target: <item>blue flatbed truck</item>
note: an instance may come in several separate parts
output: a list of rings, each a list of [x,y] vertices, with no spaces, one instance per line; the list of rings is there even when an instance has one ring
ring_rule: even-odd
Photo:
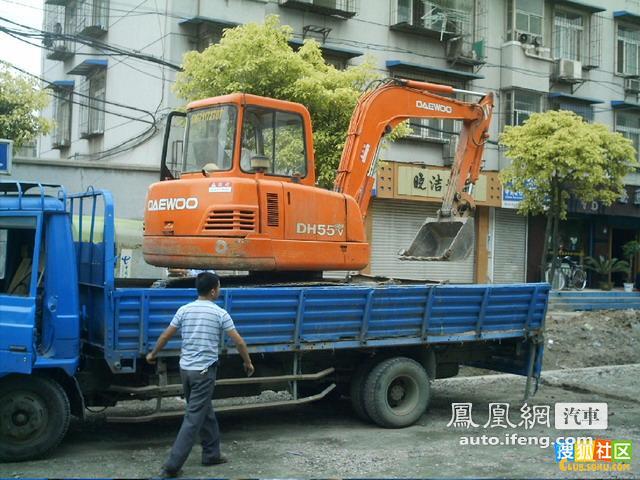
[[[171,341],[156,366],[148,365],[143,359],[179,307],[196,297],[194,288],[153,288],[152,281],[114,278],[117,259],[113,201],[109,192],[93,190],[70,196],[61,186],[24,182],[0,182],[0,461],[19,461],[48,455],[65,436],[71,417],[84,418],[85,407],[112,406],[123,400],[157,400],[158,411],[137,417],[110,417],[111,421],[143,422],[172,414],[159,409],[161,398],[181,395],[178,365],[180,339]],[[540,375],[543,351],[542,337],[549,290],[548,284],[483,285],[344,283],[317,285],[232,285],[225,279],[218,303],[229,311],[251,351],[257,370],[255,377],[245,378],[236,350],[223,338],[215,398],[250,397],[268,389],[289,391],[288,400],[224,406],[218,410],[265,408],[306,403],[337,393],[350,397],[356,415],[387,428],[412,425],[428,408],[430,380],[456,375],[461,364],[527,376],[525,396]]]

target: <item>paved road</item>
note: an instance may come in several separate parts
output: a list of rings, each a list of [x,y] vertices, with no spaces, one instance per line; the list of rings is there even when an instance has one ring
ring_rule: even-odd
[[[581,436],[633,440],[635,457],[629,471],[623,473],[585,472],[562,472],[553,459],[553,447],[531,446],[481,446],[461,445],[460,437],[468,431],[448,427],[452,402],[473,402],[473,420],[481,426],[470,433],[479,436],[486,434],[504,438],[505,431],[499,428],[483,429],[482,425],[488,420],[488,402],[511,402],[511,420],[515,423],[519,420],[524,378],[505,375],[459,378],[434,382],[431,408],[418,424],[402,430],[387,430],[363,423],[353,417],[347,402],[322,403],[276,412],[226,415],[221,418],[224,452],[231,460],[229,464],[215,467],[201,467],[198,446],[185,466],[185,475],[192,477],[278,478],[305,477],[479,477],[640,478],[640,365],[629,365],[546,372],[539,392],[530,405],[552,405],[556,402],[609,402],[609,429],[605,432],[579,432]],[[96,418],[87,425],[75,424],[64,442],[51,459],[39,461],[0,465],[0,477],[146,477],[156,474],[179,426],[179,420],[165,421],[144,425],[112,425]],[[519,427],[507,431],[523,437],[563,437],[567,432],[537,426],[529,430]]]

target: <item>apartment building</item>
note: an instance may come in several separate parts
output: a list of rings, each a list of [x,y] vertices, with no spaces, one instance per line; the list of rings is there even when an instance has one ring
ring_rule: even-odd
[[[504,126],[522,124],[532,113],[552,109],[569,109],[590,121],[601,122],[640,144],[640,1],[623,0],[600,2],[593,0],[187,0],[44,0],[45,20],[43,30],[59,34],[46,43],[42,61],[44,76],[50,83],[53,101],[44,115],[57,121],[54,132],[39,142],[39,160],[16,164],[27,176],[45,173],[68,184],[85,186],[89,181],[114,190],[122,217],[140,218],[146,186],[157,179],[165,114],[184,103],[171,90],[183,53],[219,42],[224,29],[248,22],[260,22],[269,14],[279,14],[282,23],[294,28],[293,48],[312,37],[320,43],[327,62],[341,69],[360,62],[368,55],[374,60],[381,76],[395,76],[447,84],[468,90],[495,91],[497,104],[490,137],[496,141]],[[396,251],[409,243],[425,217],[436,213],[456,146],[458,122],[434,119],[412,121],[412,134],[385,149],[369,223],[373,252],[370,273],[462,282],[515,282],[539,276],[535,258],[541,242],[540,223],[515,214],[519,194],[501,186],[497,173],[510,162],[494,143],[487,145],[482,176],[474,191],[478,205],[476,247],[468,261],[456,263],[399,263]],[[625,238],[636,235],[640,222],[640,181],[631,175],[622,215],[615,215],[599,206],[574,205],[567,235],[580,237],[580,246],[568,253],[577,256],[616,250],[614,232]],[[162,60],[166,64],[104,51],[103,44],[129,49]]]

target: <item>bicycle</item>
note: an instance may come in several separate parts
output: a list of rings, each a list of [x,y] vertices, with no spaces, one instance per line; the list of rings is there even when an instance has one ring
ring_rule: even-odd
[[[558,257],[555,259],[556,267],[553,281],[550,282],[551,264],[548,265],[545,274],[545,280],[552,285],[553,290],[562,290],[565,288],[571,288],[579,290],[583,290],[586,286],[587,280],[586,272],[581,264],[575,261],[570,256],[566,256],[562,258]]]

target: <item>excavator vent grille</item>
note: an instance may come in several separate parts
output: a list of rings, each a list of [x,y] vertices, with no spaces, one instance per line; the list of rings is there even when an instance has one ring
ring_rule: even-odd
[[[210,211],[203,229],[210,232],[215,232],[221,234],[243,234],[254,232],[256,228],[256,212],[252,210],[220,209]]]
[[[267,225],[271,227],[279,227],[279,205],[278,194],[274,193],[267,193]]]

